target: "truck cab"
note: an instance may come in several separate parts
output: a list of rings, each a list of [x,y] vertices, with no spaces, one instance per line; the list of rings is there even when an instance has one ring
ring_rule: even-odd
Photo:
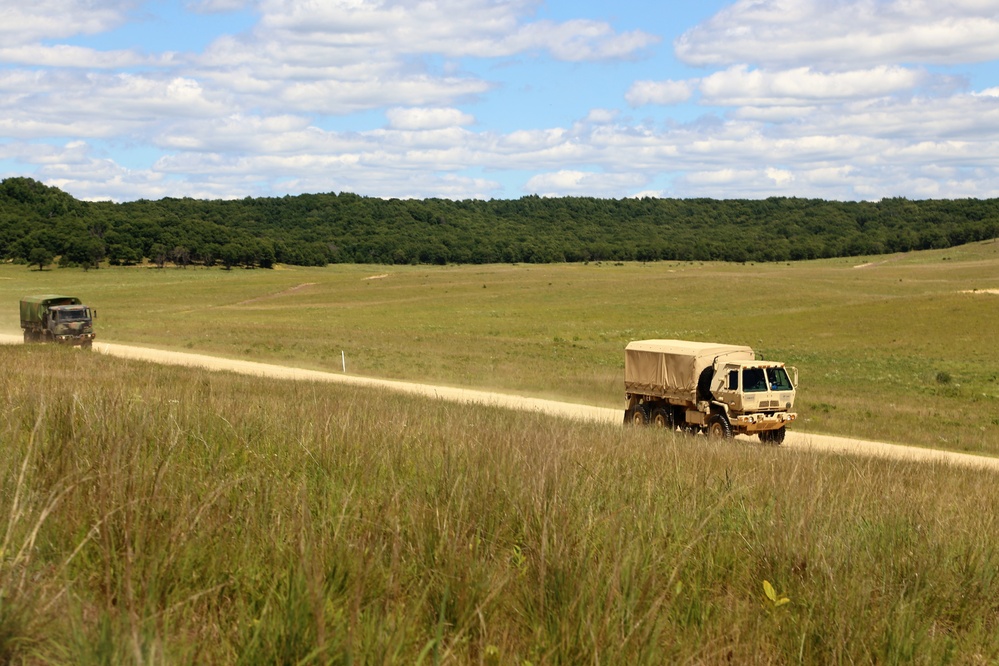
[[[757,361],[733,361],[717,363],[711,385],[711,394],[716,403],[721,403],[732,425],[746,434],[757,433],[766,441],[770,436],[763,433],[779,429],[797,417],[792,411],[795,399],[795,387],[797,383],[797,372],[792,368],[794,376],[793,382],[784,363]]]
[[[90,307],[83,305],[50,306],[48,314],[48,329],[55,340],[62,342],[79,339],[83,336],[90,335],[92,340],[93,328],[93,318]],[[81,343],[86,344],[87,340]]]

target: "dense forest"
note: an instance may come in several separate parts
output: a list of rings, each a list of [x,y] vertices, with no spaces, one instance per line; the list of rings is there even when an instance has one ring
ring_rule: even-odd
[[[121,203],[80,201],[62,191],[28,178],[9,178],[0,182],[0,259],[42,266],[55,263],[88,267],[135,264],[143,262],[271,268],[275,263],[322,266],[331,263],[538,263],[610,260],[666,260],[781,261],[875,254],[944,247],[999,237],[999,199],[930,200],[884,199],[878,202],[840,202],[782,197],[761,200],[544,198],[529,196],[515,200],[389,200],[344,193],[210,201],[172,198]]]

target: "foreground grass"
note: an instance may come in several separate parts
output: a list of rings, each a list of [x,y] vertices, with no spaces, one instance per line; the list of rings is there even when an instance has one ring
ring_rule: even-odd
[[[999,500],[994,474],[966,469],[802,454],[747,444],[719,445],[647,431],[575,424],[544,417],[313,384],[276,382],[135,363],[60,348],[0,347],[0,443],[0,661],[7,663],[478,663],[482,664],[677,663],[994,663],[999,657],[999,523],[993,510]],[[764,580],[775,587],[777,603],[764,594]]]
[[[114,268],[85,272],[73,269],[31,270],[24,266],[0,267],[0,330],[18,333],[16,299],[27,293],[56,291],[77,293],[98,309],[98,339],[196,351],[339,371],[344,350],[349,373],[499,390],[615,407],[623,406],[623,348],[630,340],[663,337],[745,344],[800,368],[799,429],[999,456],[999,362],[991,336],[999,327],[999,296],[986,291],[999,288],[999,242],[987,242],[958,248],[891,257],[846,260],[760,265],[680,263],[597,265],[417,267],[343,266],[257,270]]]

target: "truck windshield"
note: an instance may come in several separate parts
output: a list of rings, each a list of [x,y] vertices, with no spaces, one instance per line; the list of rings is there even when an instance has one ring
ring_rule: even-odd
[[[55,311],[55,319],[59,321],[73,321],[84,320],[88,318],[88,311],[84,308],[79,309]]]
[[[767,368],[745,368],[743,371],[744,391],[749,392],[761,392],[769,390],[776,391],[789,391],[793,388],[786,372],[782,367],[769,367]]]

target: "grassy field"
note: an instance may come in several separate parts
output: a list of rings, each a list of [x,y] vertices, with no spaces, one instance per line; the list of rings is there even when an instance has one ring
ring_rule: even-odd
[[[572,423],[538,415],[469,407],[334,386],[281,382],[145,364],[48,346],[0,346],[0,443],[0,663],[134,664],[713,664],[862,663],[987,664],[999,661],[999,490],[993,472],[795,452],[758,445],[708,442],[651,431]]]
[[[695,263],[413,267],[343,266],[254,270],[119,268],[88,271],[57,269],[41,272],[22,266],[0,265],[0,330],[18,332],[16,301],[23,294],[52,291],[77,293],[99,310],[98,339],[205,352],[338,371],[343,350],[350,373],[500,390],[607,406],[623,406],[623,348],[630,340],[657,337],[749,344],[765,355],[797,366],[801,374],[797,429],[999,455],[999,357],[993,337],[999,329],[999,295],[985,291],[999,288],[999,243],[989,242],[944,250],[896,256],[767,265]]]

